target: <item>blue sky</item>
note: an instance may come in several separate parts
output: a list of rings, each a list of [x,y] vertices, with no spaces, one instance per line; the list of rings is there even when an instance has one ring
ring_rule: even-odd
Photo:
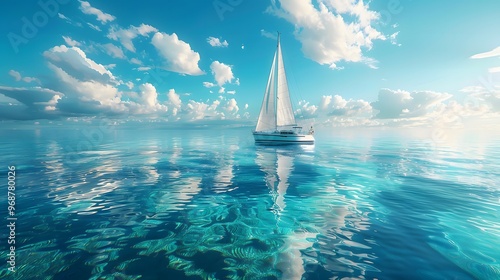
[[[79,119],[103,117],[127,120],[157,120],[182,123],[219,121],[256,122],[276,43],[276,31],[280,31],[285,64],[293,102],[298,120],[336,126],[421,125],[432,125],[437,122],[458,125],[469,122],[497,124],[500,108],[500,38],[498,34],[500,1],[448,1],[374,0],[370,2],[355,0],[279,0],[259,1],[239,0],[191,1],[155,1],[135,2],[43,0],[26,2],[8,1],[3,6],[10,12],[2,17],[0,50],[2,54],[0,69],[0,120]]]

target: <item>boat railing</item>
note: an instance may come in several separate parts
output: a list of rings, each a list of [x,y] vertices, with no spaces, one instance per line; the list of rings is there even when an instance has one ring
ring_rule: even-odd
[[[313,126],[311,126],[308,133],[310,135],[314,135],[314,130]]]

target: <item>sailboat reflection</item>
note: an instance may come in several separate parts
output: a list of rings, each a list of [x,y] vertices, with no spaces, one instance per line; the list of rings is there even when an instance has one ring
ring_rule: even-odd
[[[290,184],[289,179],[294,169],[294,162],[296,154],[303,152],[303,148],[299,146],[289,146],[267,147],[257,146],[255,162],[265,174],[265,181],[270,191],[273,203],[271,209],[275,215],[278,229],[277,232],[283,235],[284,244],[280,249],[275,261],[275,266],[282,272],[281,279],[301,279],[305,272],[305,260],[301,251],[313,246],[313,241],[316,237],[317,233],[302,229],[294,223],[290,223],[294,216],[293,209],[285,212],[286,204],[285,197]]]
[[[284,210],[286,205],[284,197],[289,185],[288,180],[293,168],[293,162],[294,158],[292,153],[287,153],[287,150],[272,148],[266,149],[257,149],[257,153],[256,162],[265,174],[265,182],[269,189],[273,199],[273,212],[279,215]]]

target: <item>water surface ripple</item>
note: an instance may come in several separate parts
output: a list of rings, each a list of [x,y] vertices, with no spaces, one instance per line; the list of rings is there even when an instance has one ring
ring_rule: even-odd
[[[1,130],[0,160],[6,165],[15,165],[17,170],[17,202],[16,279],[375,279],[500,279],[500,180],[500,164],[499,141],[494,139],[472,144],[465,142],[458,146],[435,145],[430,139],[414,139],[400,135],[376,134],[318,134],[316,146],[255,146],[248,129],[182,130],[118,127],[87,140],[81,132],[98,128],[76,126],[68,129],[43,127]],[[0,278],[10,276],[3,261]],[[7,240],[7,230],[1,230],[2,240]],[[0,249],[6,253],[7,243],[2,241]],[[0,204],[7,205],[6,197],[1,197]],[[1,207],[0,214],[6,218],[5,207]],[[6,171],[0,175],[6,182]]]

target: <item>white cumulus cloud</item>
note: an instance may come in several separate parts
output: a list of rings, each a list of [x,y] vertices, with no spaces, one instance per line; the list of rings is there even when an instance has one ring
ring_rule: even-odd
[[[228,43],[226,40],[222,41],[221,41],[222,39],[210,36],[210,37],[207,38],[207,42],[213,47],[228,47],[229,44]]]
[[[62,36],[66,44],[72,47],[75,46],[79,46],[82,45],[78,42],[74,40],[67,36]]]
[[[16,81],[20,81],[21,79],[21,75],[18,71],[12,70],[10,70],[9,73],[9,75],[13,77],[15,80]]]
[[[330,119],[328,118],[337,119],[362,119],[371,117],[372,113],[372,107],[369,102],[362,100],[345,99],[339,95],[323,95],[318,105],[311,104],[304,100],[299,102],[299,107],[296,113],[303,118],[312,118],[316,117]]]
[[[223,97],[204,101],[184,100],[190,93],[179,94],[173,88],[167,92],[166,101],[160,102],[159,98],[160,93],[154,85],[145,82],[135,85],[130,81],[117,81],[110,71],[112,65],[104,66],[88,57],[84,51],[77,47],[69,47],[62,45],[48,49],[44,54],[48,67],[53,72],[45,74],[47,83],[52,88],[38,87],[26,88],[0,87],[0,119],[17,119],[21,120],[38,119],[53,119],[69,117],[80,118],[107,116],[127,116],[126,120],[138,120],[188,122],[199,122],[219,120],[235,120],[240,119],[238,104],[236,100]],[[19,71],[11,70],[9,74],[19,81],[24,81],[25,77]],[[248,113],[243,116],[248,119]]]
[[[118,41],[128,50],[135,53],[136,50],[132,40],[139,36],[139,35],[147,37],[151,33],[159,31],[154,27],[143,23],[138,27],[132,25],[126,29],[114,27],[111,28],[107,36],[109,38]]]
[[[102,31],[100,27],[96,25],[89,23],[86,24],[92,29],[96,31],[100,32]]]
[[[27,83],[35,82],[39,84],[40,84],[40,80],[37,78],[31,77],[25,76],[27,77],[23,77],[20,72],[14,70],[10,70],[9,73],[9,75],[13,77],[15,80],[16,81],[21,81],[21,80]]]
[[[234,76],[232,72],[231,66],[225,64],[218,61],[213,61],[210,66],[213,75],[215,80],[219,86],[223,86],[226,83],[230,83],[234,77]]]
[[[140,61],[140,60],[136,58],[132,58],[131,60],[130,58],[130,62],[137,65],[142,65],[142,61]]]
[[[430,91],[424,91],[410,92],[402,90],[397,90],[383,89],[379,91],[378,100],[371,104],[374,109],[379,110],[375,117],[382,119],[407,118],[418,117],[425,115],[433,108],[431,107],[438,105],[452,96],[447,93],[442,93]]]
[[[106,69],[104,65],[97,63],[91,59],[88,59],[84,51],[77,47],[68,47],[64,45],[56,46],[47,51],[44,52],[44,57],[50,62],[70,75],[80,80],[93,80],[105,83],[116,80],[112,73]]]
[[[172,106],[173,108],[172,112],[173,116],[176,116],[182,105],[182,101],[180,98],[179,93],[178,95],[175,91],[175,89],[170,89],[167,95],[168,99],[168,104]]]
[[[80,76],[80,79],[73,76],[51,63],[49,63],[49,67],[53,70],[60,83],[59,88],[65,94],[65,98],[60,101],[59,108],[67,112],[76,111],[82,111],[86,113],[103,111],[112,112],[119,112],[124,110],[124,109],[121,103],[121,94],[115,86],[109,83],[102,81],[97,81]]]
[[[145,114],[164,113],[168,111],[168,107],[166,105],[162,104],[158,101],[158,94],[156,89],[151,83],[146,83],[139,86],[140,94],[139,92],[139,97],[136,103],[130,103],[129,105],[132,112],[131,113],[144,115]]]
[[[148,83],[144,84],[143,83],[140,87],[142,99],[144,104],[150,107],[154,107],[158,102],[157,99],[158,93],[157,95],[156,89],[152,84]]]
[[[261,34],[262,36],[270,39],[277,40],[277,35],[278,34],[272,33],[263,29],[261,29]]]
[[[399,35],[399,31],[397,32],[396,32],[390,35],[389,38],[391,42],[391,44],[399,46],[400,46],[402,45],[398,43],[397,40],[397,36]]]
[[[234,98],[230,98],[226,103],[223,109],[224,109],[224,111],[231,114],[236,114],[239,110],[239,106],[238,108],[237,102]]]
[[[0,102],[0,119],[13,119],[22,120],[42,118],[52,118],[58,115],[54,111],[54,106],[64,94],[50,89],[40,87],[24,88],[17,88],[0,86],[0,100],[4,100],[11,104],[5,105]]]
[[[276,8],[277,6],[270,7],[267,11],[286,20],[295,26],[294,36],[302,43],[302,52],[309,58],[321,64],[329,65],[333,69],[337,68],[336,63],[343,61],[350,62],[367,62],[373,65],[373,59],[367,60],[363,53],[363,49],[371,50],[374,40],[384,40],[387,38],[373,27],[372,23],[379,19],[379,14],[369,9],[368,5],[365,5],[362,0],[354,1],[324,0],[306,0],[302,1],[286,0],[280,0],[280,9]]]
[[[116,19],[115,18],[115,17],[107,13],[105,13],[100,10],[96,8],[91,6],[89,2],[84,1],[80,1],[80,10],[85,14],[91,15],[95,15],[97,18],[101,23],[101,24],[105,24],[106,22],[110,22]]]
[[[104,44],[103,47],[108,55],[113,56],[111,57],[123,59],[125,58],[125,55],[122,49],[121,48],[110,43],[106,43],[108,44]]]
[[[200,54],[192,50],[189,44],[179,39],[176,33],[170,35],[165,33],[157,32],[152,39],[152,43],[155,47],[160,55],[166,60],[166,68],[171,71],[183,74],[194,75],[200,75],[205,73],[199,68],[198,64],[200,59]]]
[[[216,85],[214,83],[208,82],[203,82],[203,86],[207,88],[215,87]]]

